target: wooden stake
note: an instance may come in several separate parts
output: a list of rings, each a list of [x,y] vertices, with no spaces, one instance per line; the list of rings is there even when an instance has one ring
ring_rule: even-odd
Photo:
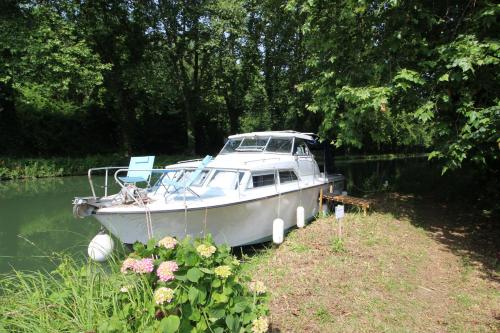
[[[319,211],[322,215],[323,209],[322,210],[323,205],[323,188],[320,188],[319,203]]]
[[[338,219],[338,235],[339,239],[342,239],[342,218]]]

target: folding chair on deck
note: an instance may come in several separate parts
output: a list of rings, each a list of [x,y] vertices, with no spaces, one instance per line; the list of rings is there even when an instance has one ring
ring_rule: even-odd
[[[128,169],[127,176],[117,177],[125,183],[132,184],[140,182],[147,182],[148,186],[150,181],[155,156],[140,156],[138,157],[131,157],[130,162]]]
[[[210,163],[213,157],[208,154],[200,163],[194,171],[190,173],[188,177],[182,177],[182,180],[180,181],[165,179],[162,181],[162,185],[167,186],[171,186],[175,189],[174,193],[180,190],[188,191],[198,197],[200,196],[189,187],[197,180],[197,179],[201,174],[206,166]]]

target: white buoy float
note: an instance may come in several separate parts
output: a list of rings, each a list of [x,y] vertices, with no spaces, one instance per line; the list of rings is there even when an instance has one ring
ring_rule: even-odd
[[[298,229],[299,228],[303,228],[305,224],[304,213],[304,209],[302,206],[298,206],[297,209],[297,221],[296,221]]]
[[[114,248],[114,242],[112,238],[108,234],[100,233],[93,238],[89,244],[88,249],[88,254],[91,259],[98,262],[102,262],[106,260],[111,254]]]
[[[275,218],[273,222],[273,242],[276,244],[280,244],[283,242],[284,236],[284,222],[282,219],[278,218]]]

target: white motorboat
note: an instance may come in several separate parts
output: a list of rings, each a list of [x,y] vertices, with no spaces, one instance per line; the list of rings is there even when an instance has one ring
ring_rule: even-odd
[[[216,243],[226,243],[232,246],[248,245],[270,240],[273,234],[273,221],[278,218],[282,220],[284,231],[297,224],[297,207],[303,207],[305,219],[312,219],[318,212],[318,200],[320,189],[340,193],[344,186],[344,176],[337,174],[330,174],[320,169],[310,148],[316,141],[316,135],[289,131],[270,131],[231,135],[220,152],[214,159],[208,156],[202,160],[184,161],[158,169],[134,170],[148,173],[152,179],[144,188],[138,187],[134,177],[122,177],[126,172],[131,173],[131,169],[120,167],[93,168],[89,170],[89,179],[93,196],[89,197],[77,197],[74,201],[74,215],[81,217],[92,215],[110,232],[127,245],[137,241],[145,243],[151,238],[160,239],[166,236],[172,236],[181,239],[187,236],[200,237],[210,233]],[[106,172],[104,196],[96,197],[92,176],[98,169]],[[119,193],[108,195],[108,176],[113,169],[114,178],[121,188]]]

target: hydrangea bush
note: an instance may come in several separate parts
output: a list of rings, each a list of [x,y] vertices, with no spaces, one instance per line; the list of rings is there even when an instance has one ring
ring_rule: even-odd
[[[171,237],[165,237],[158,242],[152,240],[146,245],[136,242],[133,252],[121,264],[121,273],[127,275],[132,279],[141,279],[146,281],[151,288],[150,303],[146,305],[141,315],[155,317],[151,329],[169,332],[245,332],[262,333],[268,331],[268,299],[265,286],[262,282],[254,281],[242,274],[239,261],[231,254],[228,246],[216,246],[210,236],[199,240],[186,239],[180,242]],[[129,289],[123,285],[120,294],[122,306],[130,309],[127,316],[121,320],[133,321],[138,312],[131,308],[138,307],[127,296]],[[106,322],[99,328],[103,331],[107,330]]]

